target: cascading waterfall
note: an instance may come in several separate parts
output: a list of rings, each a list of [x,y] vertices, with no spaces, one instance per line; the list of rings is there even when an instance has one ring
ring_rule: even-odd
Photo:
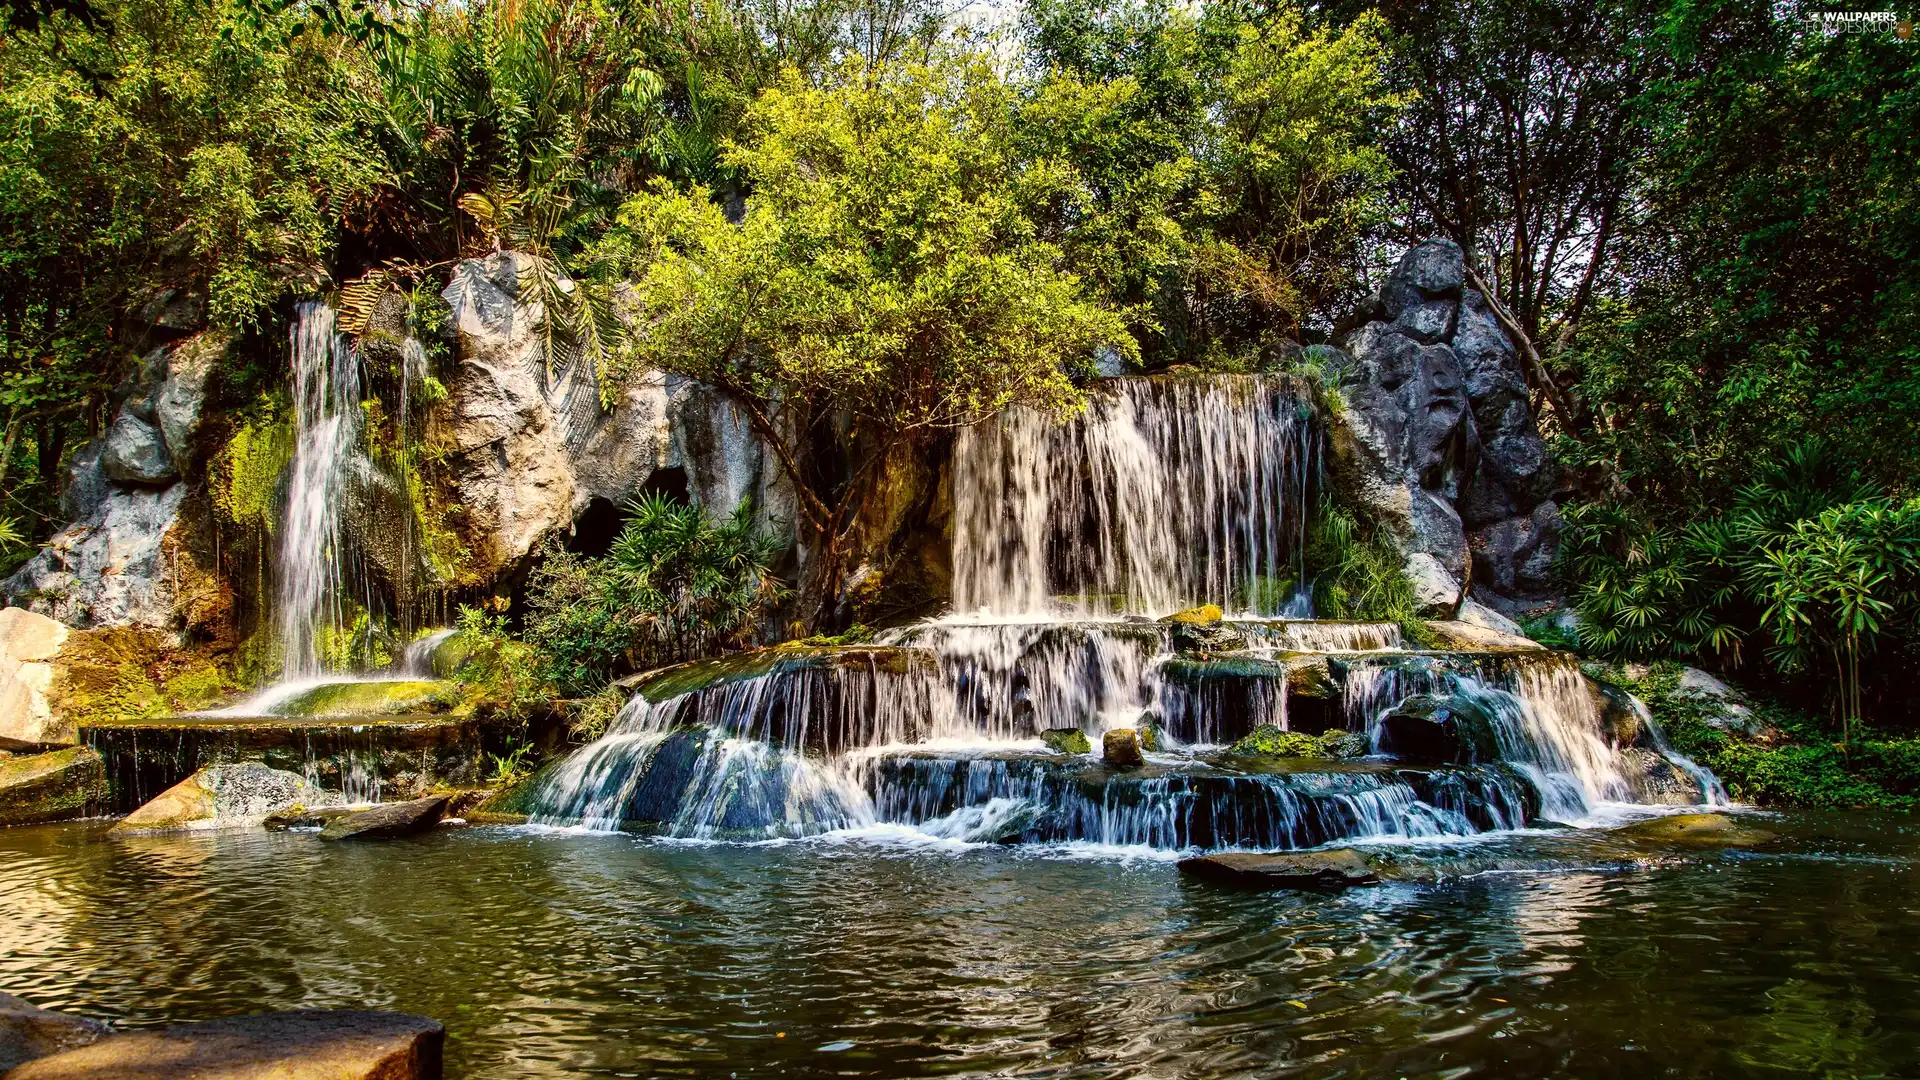
[[[340,507],[347,462],[359,441],[361,384],[358,359],[335,326],[335,313],[322,303],[302,303],[290,334],[296,430],[286,511],[281,525],[277,612],[283,656],[283,681],[311,680],[324,672],[323,640],[325,631],[341,623]]]
[[[1713,778],[1667,751],[1656,730],[1633,747],[1610,743],[1600,703],[1576,665],[1547,651],[1489,656],[1412,651],[1399,625],[1303,619],[1296,587],[1307,509],[1318,485],[1320,428],[1304,388],[1283,377],[1113,379],[1095,390],[1085,416],[1060,423],[1016,408],[962,436],[954,460],[955,615],[887,632],[875,646],[779,650],[686,666],[644,682],[603,737],[554,768],[536,793],[540,820],[708,839],[749,840],[890,827],[941,840],[1093,843],[1163,849],[1298,848],[1358,837],[1433,837],[1518,828],[1536,819],[1582,820],[1604,803],[1715,798]],[[1459,713],[1484,718],[1483,740],[1447,761],[1398,760],[1380,752],[1384,718],[1418,696],[1446,696]],[[1222,751],[1263,723],[1289,730],[1295,722],[1366,733],[1376,754],[1359,760],[1237,758]],[[1226,652],[1197,650],[1157,616],[1202,602],[1236,612],[1223,628]],[[1153,741],[1144,768],[1115,768],[1102,759],[1102,735],[1126,727]],[[1660,793],[1633,779],[1651,757],[1670,780]],[[1092,754],[1062,752],[1061,728],[1086,734]]]
[[[1254,614],[1282,614],[1293,604],[1303,532],[1317,480],[1320,431],[1306,386],[1284,376],[1232,376],[1209,378],[1118,378],[1091,394],[1085,415],[1064,424],[1019,407],[962,434],[954,455],[954,610],[1042,616],[1059,608],[1098,614],[1121,610],[1160,614],[1203,602]]]

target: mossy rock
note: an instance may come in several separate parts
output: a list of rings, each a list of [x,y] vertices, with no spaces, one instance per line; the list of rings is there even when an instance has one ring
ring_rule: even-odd
[[[1058,728],[1041,732],[1040,737],[1047,747],[1057,753],[1071,755],[1083,755],[1090,754],[1092,749],[1090,741],[1085,733],[1077,728]]]
[[[432,680],[407,680],[402,681],[350,682],[324,684],[288,699],[275,708],[276,715],[295,717],[373,716],[404,716],[445,711],[453,696],[448,683]]]
[[[1220,623],[1224,617],[1222,609],[1213,603],[1186,609],[1164,617],[1159,621],[1171,625],[1210,626]]]
[[[1321,740],[1313,736],[1284,730],[1273,724],[1262,724],[1232,745],[1227,752],[1229,756],[1253,756],[1283,758],[1325,756]]]
[[[0,757],[0,827],[65,820],[83,816],[91,804],[103,801],[108,793],[103,757],[90,747],[80,746],[41,754]]]
[[[936,671],[935,657],[927,650],[887,646],[814,646],[795,642],[770,648],[752,650],[721,657],[699,660],[653,671],[621,682],[622,686],[631,686],[650,702],[659,702],[692,693],[777,672],[782,673],[829,669],[866,670],[898,675],[917,670]]]
[[[167,643],[159,634],[148,631],[119,628],[74,631],[68,635],[54,663],[55,675],[49,697],[55,713],[80,723],[121,721],[158,717],[173,711],[152,673],[167,653]]]
[[[556,758],[516,781],[504,787],[462,815],[470,822],[483,823],[482,819],[510,817],[523,821],[540,810],[539,796],[548,779],[565,759]]]
[[[1741,824],[1728,815],[1716,813],[1670,815],[1637,822],[1616,830],[1616,835],[1634,840],[1666,845],[1698,847],[1748,847],[1763,844],[1776,838],[1773,833]]]

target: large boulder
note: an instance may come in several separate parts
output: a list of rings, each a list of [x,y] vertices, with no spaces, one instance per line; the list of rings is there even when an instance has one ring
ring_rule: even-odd
[[[1118,769],[1132,769],[1141,767],[1144,763],[1143,751],[1138,731],[1130,728],[1109,729],[1103,736],[1103,758],[1109,766]]]
[[[105,763],[99,754],[88,747],[74,747],[40,754],[20,756],[0,756],[0,827],[65,820],[82,816],[89,808],[106,797]]]
[[[1532,414],[1527,382],[1514,345],[1496,319],[1487,298],[1467,284],[1462,253],[1450,240],[1429,240],[1407,251],[1383,285],[1366,321],[1345,340],[1353,363],[1335,366],[1348,407],[1332,426],[1330,442],[1336,480],[1364,514],[1383,525],[1407,557],[1423,614],[1450,618],[1464,593],[1507,618],[1548,606],[1555,590],[1552,568],[1562,522],[1552,496],[1559,481]]]
[[[567,534],[596,501],[618,508],[650,489],[685,495],[717,519],[750,501],[763,524],[790,525],[795,507],[791,483],[737,405],[712,386],[657,372],[637,372],[621,387],[610,410],[602,408],[598,374],[588,356],[546,356],[543,303],[528,286],[537,270],[530,255],[505,252],[461,263],[445,293],[458,337],[460,364],[439,418],[453,452],[453,481],[466,516],[464,528],[478,575],[488,579],[518,570],[546,538]]]
[[[227,1080],[254,1078],[281,1080],[436,1080],[443,1075],[444,1027],[428,1018],[384,1012],[302,1010],[229,1018],[112,1035],[82,1047],[27,1062],[8,1074],[8,1080],[175,1080],[186,1077]]]
[[[547,535],[569,530],[579,510],[565,427],[549,399],[551,369],[542,329],[546,316],[544,305],[529,294],[537,269],[532,257],[515,251],[461,263],[444,293],[458,335],[460,363],[449,390],[446,439],[452,451],[451,470],[458,501],[465,511],[464,532],[478,574],[489,578],[519,566]]]
[[[0,992],[0,1074],[27,1061],[79,1048],[95,1042],[109,1033],[109,1028],[102,1022],[39,1008],[19,998]]]
[[[71,719],[56,715],[48,696],[54,676],[53,661],[69,632],[67,626],[55,620],[20,607],[0,608],[0,750],[21,750],[53,745],[73,745],[77,740],[77,731]]]
[[[223,335],[208,331],[150,353],[117,392],[119,409],[105,436],[77,450],[71,460],[65,506],[74,522],[50,539],[46,546],[0,587],[8,600],[77,628],[134,626],[171,631],[205,622],[224,609],[224,590],[207,570],[212,562],[206,528],[187,512],[196,464],[195,443],[210,385],[231,340]]]
[[[329,798],[298,775],[256,763],[235,763],[205,767],[138,808],[112,828],[114,833],[133,834],[179,830],[201,830],[259,827],[269,816],[296,805],[309,805]]]

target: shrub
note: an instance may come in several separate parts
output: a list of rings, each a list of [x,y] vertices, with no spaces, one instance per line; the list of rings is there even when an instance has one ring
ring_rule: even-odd
[[[754,527],[751,508],[743,505],[727,521],[714,525],[698,508],[654,494],[630,506],[630,518],[605,558],[593,559],[551,549],[531,580],[527,640],[539,653],[542,674],[566,695],[590,695],[623,669],[635,670],[691,659],[743,645],[754,637],[768,612],[787,595],[769,567],[782,545],[779,539]]]

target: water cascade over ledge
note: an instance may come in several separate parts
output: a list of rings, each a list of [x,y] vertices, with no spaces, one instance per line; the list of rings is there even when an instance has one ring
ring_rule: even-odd
[[[955,615],[891,631],[870,647],[782,647],[689,664],[647,677],[602,738],[549,769],[534,792],[537,819],[704,839],[753,840],[852,830],[901,830],[933,840],[1094,844],[1167,850],[1296,848],[1361,838],[1463,836],[1550,820],[1577,824],[1612,804],[1697,804],[1722,798],[1712,777],[1670,751],[1650,717],[1605,694],[1567,657],[1513,638],[1498,646],[1435,651],[1412,647],[1400,625],[1312,621],[1299,583],[1304,529],[1321,479],[1321,425],[1306,387],[1283,376],[1116,378],[1094,389],[1086,415],[1062,423],[1016,409],[964,434],[955,453]],[[1266,727],[1318,740],[1325,753],[1278,757],[1230,745]],[[1233,612],[1197,645],[1191,627],[1159,617],[1201,603]],[[1143,761],[1105,759],[1107,733],[1145,748]]]

